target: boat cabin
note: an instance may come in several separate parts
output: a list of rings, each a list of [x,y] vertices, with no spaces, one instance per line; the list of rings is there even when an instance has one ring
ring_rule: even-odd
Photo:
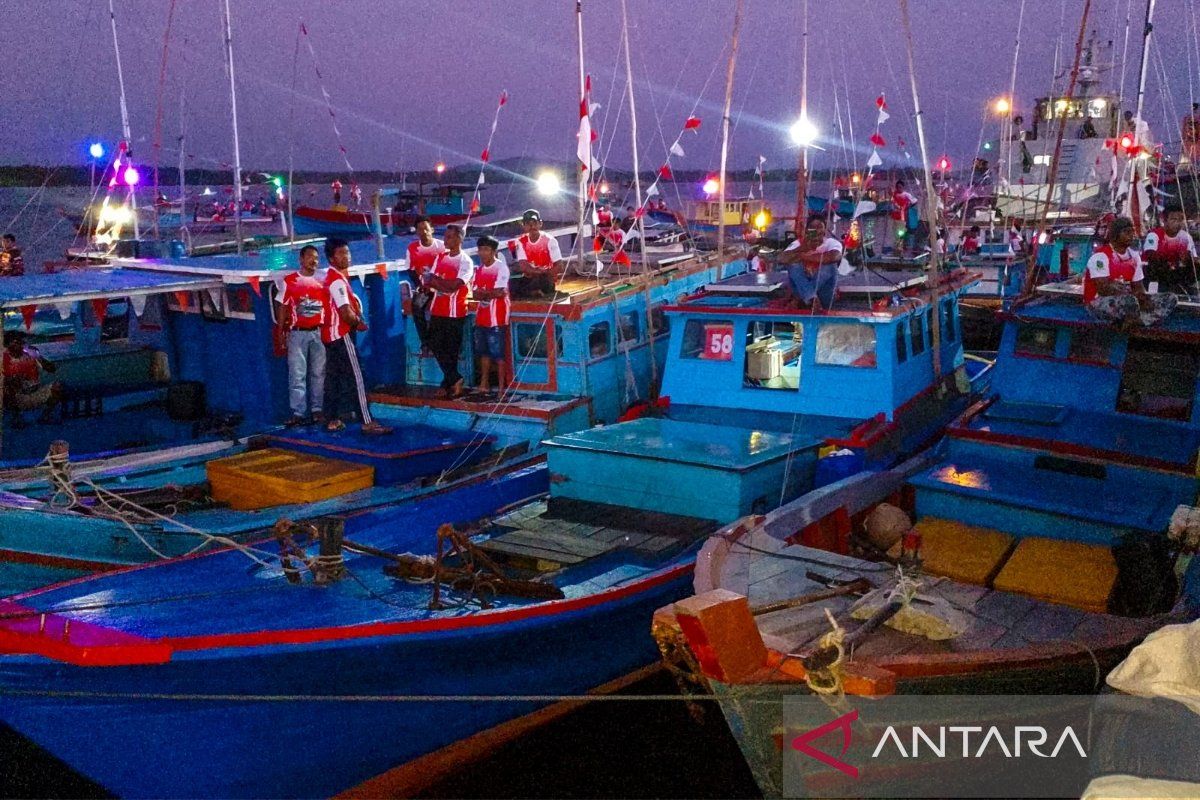
[[[725,226],[734,228],[753,224],[755,216],[765,210],[770,215],[770,208],[762,198],[748,197],[726,198],[723,204],[715,198],[689,202],[685,207],[685,214],[689,227],[702,231],[716,230],[723,217]]]
[[[962,271],[946,277],[932,305],[925,289],[925,272],[908,270],[864,270],[839,278],[837,299],[830,310],[814,313],[792,306],[785,272],[751,273],[706,286],[703,291],[666,308],[671,331],[662,395],[670,397],[673,412],[717,420],[753,419],[755,425],[788,431],[799,416],[836,420],[845,427],[879,415],[886,420],[934,386],[934,313],[940,328],[939,356],[941,372],[949,375],[964,364],[957,301],[976,278]]]

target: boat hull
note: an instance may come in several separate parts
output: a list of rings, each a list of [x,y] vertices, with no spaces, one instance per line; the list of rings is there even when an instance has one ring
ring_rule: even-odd
[[[358,238],[366,238],[374,235],[374,224],[371,212],[336,211],[302,206],[293,211],[293,224],[298,235],[337,235]],[[434,226],[441,226],[466,219],[466,213],[434,213],[427,215]],[[381,229],[385,232],[394,227],[407,227],[411,224],[409,220],[398,218],[393,222],[391,212],[383,212],[380,216]]]
[[[618,590],[619,596],[588,604],[591,598],[548,604],[545,614],[478,627],[287,646],[231,647],[185,653],[167,665],[101,669],[74,667],[27,656],[0,662],[5,694],[0,706],[4,721],[85,775],[121,796],[329,796],[424,754],[550,704],[549,695],[577,695],[652,662],[658,653],[644,623],[655,607],[680,598],[690,589],[690,565],[684,563]],[[46,694],[46,686],[69,687],[68,694]],[[511,696],[536,696],[538,700],[505,700]]]

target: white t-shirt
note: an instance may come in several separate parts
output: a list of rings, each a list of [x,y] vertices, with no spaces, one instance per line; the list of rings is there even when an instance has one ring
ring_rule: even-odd
[[[818,254],[833,252],[840,254],[844,253],[844,248],[840,240],[833,237],[828,236],[811,252]],[[801,247],[801,240],[796,238],[785,250],[785,252],[796,250]]]

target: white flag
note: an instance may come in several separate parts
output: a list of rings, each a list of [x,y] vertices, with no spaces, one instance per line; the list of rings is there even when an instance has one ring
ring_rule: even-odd
[[[670,150],[670,154],[677,156],[682,157],[686,154],[677,140],[676,142],[671,145]]]
[[[766,161],[765,157],[760,155],[754,174],[762,176],[763,172],[763,167]]]
[[[481,171],[477,181],[477,185],[484,185],[485,181],[485,177],[483,172]]]
[[[881,125],[887,121],[890,117],[890,114],[886,110],[886,109],[882,107],[878,109],[877,125]]]
[[[128,299],[136,317],[140,318],[144,311],[147,301],[147,295],[131,295]]]
[[[589,109],[590,83],[590,75],[585,78],[585,89],[580,105],[580,119],[577,146],[577,157],[582,171],[587,172],[592,162],[592,142],[593,132],[591,126]]]
[[[650,185],[646,192],[647,198],[652,196],[659,195],[659,190],[656,182]]]
[[[877,150],[873,149],[871,155],[867,161],[866,164],[868,168],[874,168],[882,165],[882,160],[878,154]]]
[[[62,320],[68,320],[74,312],[75,304],[70,302],[66,302],[64,303],[56,303],[55,307],[59,314]]]

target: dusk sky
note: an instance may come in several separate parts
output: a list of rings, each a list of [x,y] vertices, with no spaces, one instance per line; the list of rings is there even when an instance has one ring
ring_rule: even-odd
[[[312,58],[296,32],[305,21],[354,168],[427,169],[440,157],[452,165],[479,156],[500,90],[510,93],[492,149],[493,159],[521,156],[571,160],[578,119],[574,0],[450,0],[435,3],[404,0],[234,0],[233,23],[243,168],[284,169],[292,146],[297,168],[344,169]],[[114,141],[121,135],[117,82],[106,0],[2,0],[0,26],[5,32],[4,127],[0,163],[82,163],[87,140]],[[687,155],[671,159],[677,169],[712,169],[718,164],[720,113],[735,0],[628,0],[643,168],[655,168],[694,107],[704,125],[682,140]],[[835,106],[852,115],[855,145],[864,150],[874,122],[876,94],[886,93],[893,116],[883,129],[890,153],[902,137],[916,157],[907,66],[896,0],[811,0],[809,112],[827,139],[815,167],[848,159],[835,123]],[[959,160],[974,152],[982,132],[995,137],[999,122],[983,116],[987,101],[1007,91],[1020,0],[911,0],[919,79],[932,158],[944,152]],[[747,168],[762,154],[771,168],[795,163],[785,129],[799,111],[801,0],[747,0],[734,95],[731,165]],[[189,167],[220,167],[231,161],[229,100],[219,0],[177,1],[163,88],[163,162],[174,163],[182,113]],[[1178,139],[1178,119],[1197,94],[1196,15],[1187,0],[1159,0],[1145,115],[1159,139]],[[629,117],[624,107],[619,0],[584,0],[585,50],[604,162],[620,169],[630,164]],[[160,86],[160,62],[170,0],[116,0],[116,10],[136,155],[149,161]],[[1057,44],[1068,68],[1084,0],[1028,0],[1015,91],[1019,109],[1048,92]],[[1097,60],[1118,63],[1105,77],[1107,88],[1119,83],[1127,8],[1133,5],[1125,84],[1131,106],[1139,53],[1143,0],[1094,0],[1090,27],[1100,42],[1115,41]]]

